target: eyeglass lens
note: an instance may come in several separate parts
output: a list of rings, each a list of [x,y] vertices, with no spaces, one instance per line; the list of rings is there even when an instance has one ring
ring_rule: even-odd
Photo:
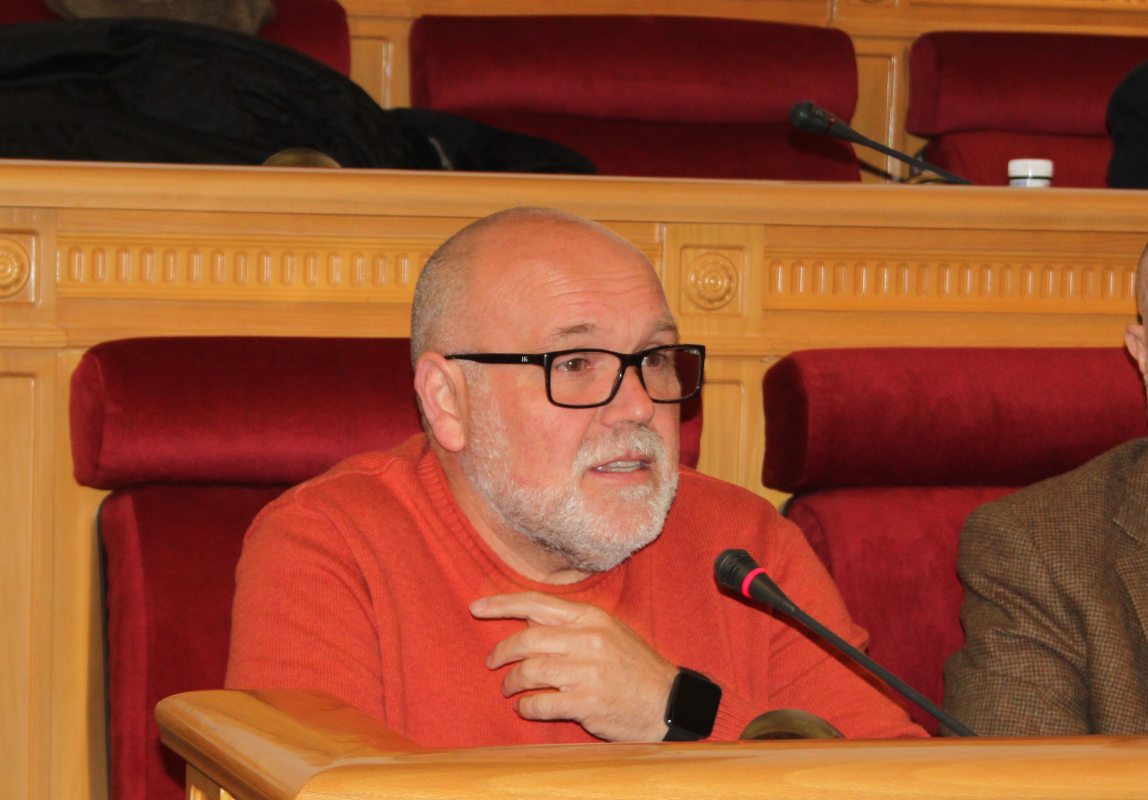
[[[616,354],[591,351],[578,351],[562,354],[550,362],[550,391],[554,402],[572,405],[591,405],[604,402],[613,394],[623,362]],[[652,400],[667,402],[676,402],[693,393],[699,383],[702,359],[697,349],[686,347],[664,347],[648,352],[643,358],[640,365],[642,381]]]

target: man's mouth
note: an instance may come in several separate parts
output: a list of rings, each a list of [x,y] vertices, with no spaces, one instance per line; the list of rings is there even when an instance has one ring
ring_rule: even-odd
[[[617,460],[608,462],[594,467],[593,471],[601,473],[625,473],[634,472],[640,470],[649,469],[649,460],[639,459],[634,460]]]

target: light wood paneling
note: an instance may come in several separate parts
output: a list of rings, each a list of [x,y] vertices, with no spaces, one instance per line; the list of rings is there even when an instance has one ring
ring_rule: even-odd
[[[4,478],[0,482],[0,640],[0,675],[4,676],[0,691],[0,717],[6,721],[0,730],[0,750],[6,762],[0,765],[0,793],[7,797],[28,797],[28,765],[32,760],[33,742],[38,739],[33,730],[34,712],[29,701],[33,693],[34,654],[33,631],[34,587],[41,588],[36,573],[40,560],[34,551],[43,544],[27,534],[38,529],[36,515],[39,510],[33,496],[36,436],[32,428],[37,420],[35,375],[22,371],[12,358],[0,370],[0,427],[5,433],[0,440],[0,465]]]

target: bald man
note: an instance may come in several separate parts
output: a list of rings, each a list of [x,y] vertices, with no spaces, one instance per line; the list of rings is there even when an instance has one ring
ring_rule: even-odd
[[[822,717],[850,737],[920,736],[924,733],[871,679],[835,658],[790,625],[717,590],[712,577],[713,560],[725,547],[749,548],[795,601],[860,646],[866,634],[852,623],[834,586],[798,530],[754,494],[679,466],[679,408],[701,388],[705,348],[682,342],[654,269],[636,248],[598,224],[547,209],[515,209],[480,220],[452,237],[429,260],[416,286],[411,337],[415,382],[425,433],[389,452],[360,454],[288,493],[261,513],[248,533],[238,571],[228,685],[235,688],[294,687],[320,688],[370,713],[422,745],[443,746],[620,741],[736,739],[755,716],[773,708],[799,708]]]

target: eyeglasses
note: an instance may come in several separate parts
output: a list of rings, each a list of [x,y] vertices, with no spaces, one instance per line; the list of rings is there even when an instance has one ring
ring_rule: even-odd
[[[702,384],[705,349],[702,345],[683,344],[653,347],[636,353],[626,354],[600,349],[572,349],[537,354],[480,353],[446,355],[446,359],[471,361],[486,364],[527,364],[541,366],[545,371],[547,396],[552,404],[566,408],[590,408],[602,406],[611,402],[619,390],[627,368],[635,367],[644,388],[653,401],[659,403],[679,403],[696,396]]]

